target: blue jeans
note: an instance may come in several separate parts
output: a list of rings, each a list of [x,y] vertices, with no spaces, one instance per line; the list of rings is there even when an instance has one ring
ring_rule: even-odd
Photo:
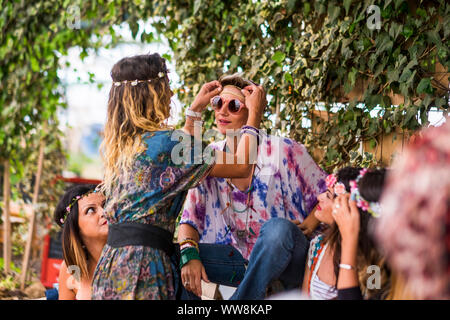
[[[265,298],[266,289],[271,281],[278,279],[282,282],[284,289],[289,290],[301,286],[303,279],[306,258],[309,245],[309,241],[298,227],[287,219],[279,218],[271,218],[261,228],[260,233],[248,261],[242,257],[238,250],[230,245],[212,244],[199,244],[200,257],[210,281],[222,285],[237,287],[230,300],[261,300]],[[191,292],[183,290],[182,299],[200,299]]]

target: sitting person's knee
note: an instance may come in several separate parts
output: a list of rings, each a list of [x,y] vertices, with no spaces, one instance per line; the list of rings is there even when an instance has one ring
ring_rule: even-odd
[[[268,242],[274,244],[274,245],[283,243],[287,239],[292,240],[293,235],[296,230],[297,226],[289,220],[282,218],[272,218],[263,224],[261,229],[261,233]]]

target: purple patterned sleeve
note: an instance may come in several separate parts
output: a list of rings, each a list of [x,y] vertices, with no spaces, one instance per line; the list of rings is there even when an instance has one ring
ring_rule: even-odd
[[[204,196],[201,190],[201,186],[189,190],[184,206],[182,214],[180,221],[180,224],[188,224],[195,228],[198,231],[200,238],[204,229],[206,212]]]
[[[308,152],[304,145],[298,143],[290,139],[284,139],[284,157],[283,162],[289,186],[287,187],[288,193],[288,201],[290,198],[291,208],[293,210],[297,210],[305,218],[313,210],[317,203],[317,199],[318,195],[326,190],[325,180],[326,174],[315,162]]]

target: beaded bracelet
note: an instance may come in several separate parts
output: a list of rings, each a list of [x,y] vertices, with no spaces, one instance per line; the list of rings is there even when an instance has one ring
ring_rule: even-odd
[[[184,238],[186,239],[182,239],[179,243],[181,245],[187,242],[190,242],[197,245],[199,243],[195,240],[190,238]]]
[[[182,250],[189,247],[193,247],[198,249],[198,247],[197,247],[191,243],[186,243],[180,246],[180,250]]]
[[[198,244],[195,240],[191,239],[184,239],[180,242],[179,243],[180,247],[181,246],[187,243],[190,243],[197,248],[198,248]]]
[[[258,134],[259,134],[259,129],[256,128],[252,126],[246,125],[242,127],[241,126],[241,130],[251,130]]]
[[[189,247],[181,251],[180,264],[180,269],[191,260],[201,260],[199,254],[198,250],[193,247]]]
[[[187,125],[190,127],[202,127],[203,125],[203,121],[197,120],[195,120],[193,125]]]
[[[185,111],[186,116],[188,116],[196,118],[200,118],[202,117],[202,113],[200,112],[196,112],[190,109],[186,109],[186,113]]]
[[[244,133],[252,135],[256,137],[258,137],[258,134],[253,131],[247,130],[249,129],[243,129],[245,130],[241,130],[241,134],[245,134]]]
[[[198,247],[191,244],[186,245],[188,246],[181,248],[180,246],[180,252],[184,252],[182,251],[190,249],[194,249],[198,252],[199,252],[199,248]],[[183,245],[184,246],[187,244]]]
[[[352,266],[347,264],[339,264],[339,268],[341,268],[349,270],[353,270],[356,269]]]
[[[242,130],[241,128],[241,134],[248,134],[253,136],[256,137],[257,141],[257,145],[259,146],[259,142],[260,138],[259,137],[259,133],[255,133],[254,131],[249,131],[251,130],[247,129]]]

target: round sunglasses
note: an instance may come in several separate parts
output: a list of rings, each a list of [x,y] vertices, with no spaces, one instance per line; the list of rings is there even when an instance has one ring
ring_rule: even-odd
[[[216,96],[211,99],[211,105],[214,109],[218,111],[228,102],[228,110],[232,113],[236,113],[240,111],[240,109],[245,105],[237,99],[228,100],[228,101],[223,98],[219,96]]]

